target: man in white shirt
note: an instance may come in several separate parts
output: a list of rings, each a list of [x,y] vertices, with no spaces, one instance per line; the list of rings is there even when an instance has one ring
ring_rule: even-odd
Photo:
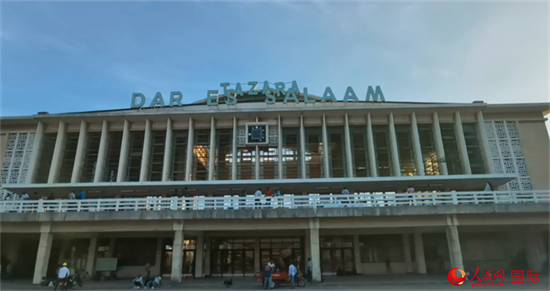
[[[29,195],[25,192],[24,192],[21,197],[22,200],[28,200],[29,199]]]
[[[74,192],[75,191],[71,191],[69,195],[68,194],[68,199],[71,200],[75,200],[76,198],[76,196]]]
[[[57,278],[57,282],[55,285],[54,291],[55,289],[56,291],[58,286],[62,286],[62,289],[66,289],[65,285],[67,282],[70,272],[67,266],[67,265],[66,261],[58,271]]]
[[[255,197],[255,204],[256,206],[260,206],[261,205],[260,200],[260,199],[263,195],[260,187],[255,193],[254,195]]]

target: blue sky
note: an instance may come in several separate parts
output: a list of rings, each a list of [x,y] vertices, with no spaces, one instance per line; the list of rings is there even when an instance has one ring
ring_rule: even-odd
[[[162,3],[140,2],[1,2],[1,114],[5,116],[34,114],[41,110],[52,113],[125,108],[129,108],[132,92],[141,92],[151,99],[158,90],[166,97],[173,90],[184,92],[184,104],[205,98],[207,89],[218,89],[221,82],[272,81],[297,81],[300,87],[308,87],[310,94],[321,94],[326,86],[331,86],[338,98],[342,97],[347,86],[353,86],[361,99],[369,85],[381,85],[387,101],[468,102],[479,100],[495,103],[528,102],[548,102],[548,3],[472,3],[288,2],[166,2]]]

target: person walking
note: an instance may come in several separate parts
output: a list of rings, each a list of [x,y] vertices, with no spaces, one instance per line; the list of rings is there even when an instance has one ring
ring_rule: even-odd
[[[289,266],[288,272],[291,285],[291,288],[294,289],[295,287],[295,277],[297,273],[297,269],[292,262]]]
[[[308,258],[307,268],[306,270],[306,274],[308,282],[312,283],[312,267],[313,267],[312,263],[311,258]]]
[[[271,289],[272,277],[272,271],[273,269],[270,262],[268,262],[265,267],[264,270],[264,289],[269,290]]]

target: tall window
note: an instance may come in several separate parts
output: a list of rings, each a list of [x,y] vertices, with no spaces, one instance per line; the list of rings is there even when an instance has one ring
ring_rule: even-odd
[[[278,178],[278,148],[275,146],[268,146],[264,147],[258,147],[260,158],[259,163],[260,161],[260,179],[274,179]]]
[[[445,156],[445,160],[447,167],[449,175],[463,174],[464,173],[458,147],[455,130],[454,128],[454,124],[440,124],[441,132],[444,148]]]
[[[417,174],[417,171],[414,156],[414,151],[412,141],[412,131],[410,125],[395,125],[396,139],[397,142],[398,156],[400,163],[400,168],[401,176],[413,176]]]
[[[368,163],[368,151],[366,130],[366,126],[350,126],[350,133],[351,139],[353,168],[354,172],[354,177],[367,177],[371,175]]]
[[[172,181],[184,181],[186,173],[187,154],[188,142],[188,130],[177,130],[173,132],[172,147],[172,161],[170,179]]]
[[[125,181],[140,181],[141,163],[143,152],[144,135],[144,131],[134,131],[130,133],[130,141],[128,157],[128,163],[127,168],[126,177]]]
[[[216,136],[217,134],[216,141],[217,145],[215,149],[215,172],[216,174],[214,178],[216,180],[230,180],[231,178],[232,166],[231,168],[232,160],[232,129],[216,129]]]
[[[164,161],[164,155],[166,135],[166,131],[153,131],[152,134],[150,159],[149,172],[149,181],[162,181],[162,176]]]
[[[100,142],[101,138],[101,132],[89,132],[88,135],[85,155],[81,174],[80,178],[80,182],[93,182],[95,174]]]
[[[107,154],[107,162],[103,173],[103,177],[102,182],[116,182],[117,178],[117,174],[120,156],[121,145],[122,141],[122,135],[123,135],[122,131],[118,131],[114,132],[109,132],[109,144]]]
[[[65,183],[69,183],[71,180],[72,173],[75,159],[78,142],[79,137],[79,133],[66,133],[66,139],[64,149],[62,155],[62,160],[60,169],[59,178],[56,182]]]
[[[55,147],[57,137],[57,133],[44,133],[44,139],[41,151],[40,161],[38,166],[37,175],[36,181],[32,181],[38,183],[48,183],[48,177]]]
[[[198,180],[208,180],[209,155],[210,149],[209,150],[210,142],[210,130],[196,130],[194,138],[193,157],[193,170],[190,180],[200,181]]]
[[[389,134],[387,125],[372,125],[375,151],[377,163],[378,176],[382,177],[385,176],[392,176],[393,173],[391,165],[391,153],[389,143]]]
[[[306,175],[307,178],[320,178],[324,177],[323,154],[323,148],[321,128],[305,127],[305,153]]]
[[[344,133],[344,127],[328,127],[327,130],[328,134],[329,158],[329,167],[331,172],[330,176],[335,178],[342,177],[346,177],[347,172],[346,169],[346,160],[344,146],[345,146]]]
[[[256,151],[256,147],[242,148],[237,148],[237,155],[236,159],[237,165],[237,180],[248,180],[255,179],[255,171]]]
[[[484,165],[483,155],[481,153],[481,147],[479,141],[476,124],[472,123],[463,123],[463,129],[466,145],[471,170],[472,174],[484,174],[486,173]]]
[[[440,175],[439,169],[438,158],[435,148],[434,141],[434,136],[431,124],[418,124],[418,128],[421,147],[422,157],[425,171],[425,175]]]
[[[361,258],[361,263],[385,263],[389,261],[391,263],[398,263],[405,262],[404,250],[402,236],[400,235],[359,235]]]
[[[292,179],[301,178],[300,163],[300,145],[299,130],[295,128],[283,128],[282,136],[283,140],[282,142],[283,146],[282,151],[283,179]]]

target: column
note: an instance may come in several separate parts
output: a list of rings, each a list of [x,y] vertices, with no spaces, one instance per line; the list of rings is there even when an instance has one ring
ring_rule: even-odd
[[[29,184],[34,183],[42,151],[42,147],[44,136],[45,127],[44,123],[39,121],[37,127],[34,143],[29,166],[29,170],[26,183]]]
[[[456,216],[454,215],[452,216],[447,216],[447,220],[448,224],[446,228],[446,233],[449,251],[449,254],[451,262],[451,267],[453,268],[455,267],[464,270],[464,268],[462,256],[460,243],[458,231],[457,227]]]
[[[212,244],[212,240],[210,237],[206,237],[205,240],[205,254],[204,259],[205,257],[204,266],[204,273],[205,277],[207,277],[211,276],[211,258]]]
[[[348,114],[345,114],[345,128],[344,126],[345,132],[344,131],[345,137],[345,150],[346,158],[347,172],[347,177],[351,177],[350,178],[354,177],[353,168],[352,150],[350,133],[349,122],[349,118]]]
[[[237,168],[238,158],[238,149],[237,151],[238,143],[238,124],[237,119],[234,115],[233,120],[233,125],[232,146],[232,159],[231,168],[232,172],[231,179],[233,180],[237,180]]]
[[[155,269],[155,273],[153,274],[161,274],[162,268],[162,254],[164,246],[163,243],[163,239],[162,237],[158,237],[157,239],[156,254],[155,259],[155,263],[154,267]]]
[[[400,177],[401,175],[400,163],[399,158],[397,140],[395,129],[393,114],[394,113],[390,113],[389,118],[389,139],[390,143],[391,157],[393,172],[393,176]]]
[[[81,123],[78,142],[75,157],[71,179],[71,183],[78,183],[82,172],[82,168],[85,156],[87,144],[88,131],[87,133],[88,128],[87,124],[84,120]]]
[[[309,223],[310,227],[309,232],[310,230],[310,236],[311,258],[313,267],[312,268],[312,280],[315,284],[315,282],[321,282],[320,256],[319,232],[319,222],[318,217],[314,219],[310,219]]]
[[[259,147],[257,144],[255,147],[255,179],[260,179],[260,158]]]
[[[215,120],[213,116],[211,118],[210,138],[209,155],[208,180],[214,180],[215,168],[216,149],[216,133]]]
[[[94,273],[95,265],[95,260],[97,248],[97,244],[98,238],[96,237],[92,237],[91,239],[90,237],[90,242],[89,246],[87,259],[86,264],[86,272],[88,272],[91,277]]]
[[[405,233],[402,235],[405,260],[407,273],[411,273],[413,272],[411,255],[410,248],[409,233]]]
[[[445,155],[444,149],[441,132],[439,120],[437,112],[433,112],[433,128],[434,140],[435,148],[438,160],[440,160],[446,158]],[[438,166],[440,173],[440,175],[448,175],[447,166],[445,162],[438,162]]]
[[[323,163],[325,175],[324,174],[325,178],[330,178],[331,174],[329,162],[329,154],[328,149],[329,151],[328,138],[327,127],[326,116],[327,115],[323,114],[322,121],[322,133],[323,153]]]
[[[256,272],[260,271],[261,260],[260,243],[260,239],[259,237],[255,237],[254,254],[254,272]]]
[[[377,162],[375,152],[375,150],[373,134],[372,122],[370,113],[368,113],[367,116],[367,134],[368,152],[370,171],[371,176],[376,178],[378,173],[377,168]]]
[[[98,156],[95,168],[94,179],[94,183],[101,182],[104,172],[107,154],[108,150],[109,138],[109,131],[108,133],[109,127],[108,122],[104,120],[102,125],[102,129],[98,154]]]
[[[57,182],[58,178],[63,157],[64,150],[66,137],[66,130],[67,126],[65,122],[61,121],[59,124],[55,146],[50,168],[48,179],[48,184],[55,183]]]
[[[423,176],[425,175],[425,171],[424,167],[423,160],[421,145],[415,112],[414,111],[411,115],[411,119],[412,139],[414,152],[415,162],[416,162],[417,174],[419,176]]]
[[[172,173],[171,171],[173,155],[174,151],[173,146],[173,129],[172,120],[168,117],[167,123],[164,154],[163,161],[163,168],[162,181],[165,182],[169,181]]]
[[[120,154],[119,158],[119,162],[117,174],[117,182],[125,182],[126,178],[127,165],[129,156],[130,136],[130,123],[128,120],[124,120],[123,132],[122,139]]]
[[[481,151],[484,163],[485,173],[489,174],[493,174],[494,172],[492,165],[492,158],[489,150],[488,139],[485,127],[485,123],[482,111],[478,111],[476,115],[477,119],[476,127],[477,127],[478,136],[480,143]]]
[[[425,274],[427,273],[426,269],[426,265],[424,253],[423,241],[422,237],[422,233],[418,232],[414,232],[414,239],[415,255],[417,267],[417,273],[421,274]]]
[[[471,174],[471,169],[464,134],[461,117],[459,111],[456,111],[455,114],[455,125],[454,123],[455,132],[458,144],[458,147],[462,163],[462,166],[464,170],[464,174]]]
[[[278,115],[278,163],[278,177],[279,179],[283,179],[283,163],[282,158],[283,140],[283,135],[282,128],[281,117],[282,116]]]
[[[201,234],[197,236],[196,244],[195,265],[195,278],[199,278],[203,277],[203,273],[204,245],[204,236],[205,235]]]
[[[353,239],[354,253],[354,257],[355,267],[357,274],[362,274],[362,270],[361,253],[359,238],[359,236],[354,234]]]
[[[545,251],[542,233],[534,231],[527,232],[524,237],[525,237],[526,252],[529,269],[532,270],[541,271],[543,267],[543,263],[544,263],[548,256]]]
[[[306,177],[306,173],[305,152],[305,135],[304,118],[302,114],[300,117],[300,167],[301,177],[299,178],[305,179]]]
[[[174,282],[181,282],[182,273],[183,251],[183,242],[184,238],[183,229],[183,221],[179,221],[174,223],[173,227],[174,233],[174,238],[172,250],[172,261],[171,280]]]
[[[145,128],[144,139],[142,151],[142,155],[140,171],[140,182],[144,182],[148,180],[149,177],[150,167],[151,145],[152,141],[152,128],[151,130],[152,125],[151,122],[148,118],[146,121]]]
[[[191,180],[192,170],[193,161],[194,135],[194,126],[193,119],[189,117],[188,136],[188,144],[187,153],[186,168],[186,172],[185,181],[189,181]]]
[[[40,236],[38,249],[33,278],[33,284],[40,284],[42,277],[47,276],[47,270],[50,257],[51,250],[53,238],[53,235],[50,233],[51,225],[50,223],[42,223],[40,229]]]

